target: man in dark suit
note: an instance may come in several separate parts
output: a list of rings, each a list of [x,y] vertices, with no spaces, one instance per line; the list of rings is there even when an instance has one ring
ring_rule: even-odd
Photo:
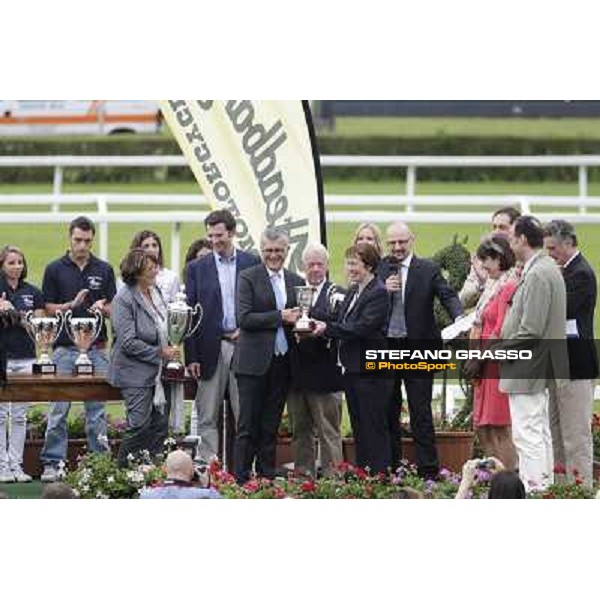
[[[331,472],[333,465],[343,462],[342,443],[340,428],[342,409],[342,385],[341,370],[337,365],[336,345],[331,340],[315,337],[301,336],[297,347],[292,354],[292,389],[288,398],[288,408],[292,427],[294,466],[297,472],[315,475],[315,431],[319,441],[321,466],[325,474]],[[302,259],[308,285],[315,289],[310,317],[322,321],[327,320],[331,312],[328,307],[328,292],[332,285],[327,279],[329,256],[327,249],[322,244],[310,244],[304,250]]]
[[[463,309],[457,295],[449,286],[436,264],[429,260],[418,258],[413,253],[414,235],[404,222],[394,222],[387,229],[387,244],[390,254],[383,258],[378,269],[379,278],[384,282],[389,293],[391,306],[387,335],[390,349],[407,349],[441,344],[441,338],[434,314],[434,297],[438,297],[442,305],[454,320],[463,315]],[[390,403],[390,430],[394,467],[398,462],[401,452],[399,424],[402,398],[401,385],[404,380],[409,408],[411,430],[415,443],[418,470],[422,476],[435,477],[439,469],[431,406],[433,386],[433,374],[423,373],[407,376],[398,371],[394,381],[393,397]]]
[[[253,462],[256,457],[256,472],[258,476],[271,478],[275,476],[276,437],[290,383],[290,348],[296,343],[291,330],[300,316],[294,288],[305,284],[304,280],[283,267],[289,251],[289,240],[285,233],[276,229],[268,228],[261,237],[261,254],[263,263],[242,271],[238,279],[237,312],[240,334],[234,357],[234,370],[237,376],[240,404],[240,413],[234,451],[234,468],[237,481],[243,484],[250,476]]]
[[[197,432],[201,439],[199,451],[201,459],[208,461],[218,453],[219,436],[217,427],[219,411],[227,390],[235,421],[239,414],[239,404],[237,384],[231,368],[234,349],[240,333],[236,317],[235,302],[238,275],[243,270],[260,262],[257,256],[234,248],[236,220],[229,210],[215,210],[206,217],[205,224],[207,235],[212,247],[211,253],[189,264],[187,271],[186,286],[189,303],[193,306],[199,302],[204,311],[201,326],[196,335],[186,342],[186,360],[190,374],[200,380],[196,396]]]
[[[570,379],[557,380],[556,387],[550,389],[549,417],[555,463],[564,465],[569,478],[573,479],[573,469],[577,470],[586,485],[593,486],[593,444],[591,432],[594,381],[599,372],[593,329],[597,290],[596,275],[578,248],[577,239],[574,227],[565,220],[553,220],[544,228],[544,247],[561,269],[565,283],[567,299],[566,329]]]

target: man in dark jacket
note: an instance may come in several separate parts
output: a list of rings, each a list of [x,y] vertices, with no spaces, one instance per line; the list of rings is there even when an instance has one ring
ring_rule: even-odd
[[[572,225],[565,220],[553,220],[544,228],[544,247],[562,270],[567,296],[567,317],[566,329],[570,379],[557,380],[556,387],[550,390],[549,414],[555,464],[564,465],[568,478],[573,478],[574,468],[587,486],[593,486],[593,444],[591,432],[594,381],[599,371],[593,329],[597,290],[597,285],[595,273],[578,248],[576,233]]]
[[[195,407],[198,417],[197,434],[201,437],[200,450],[201,458],[207,462],[218,453],[219,437],[217,425],[219,412],[227,391],[234,419],[234,432],[239,413],[238,387],[231,367],[234,352],[239,336],[239,330],[235,309],[235,303],[238,276],[241,271],[260,262],[259,256],[234,248],[236,220],[230,211],[222,209],[211,212],[205,219],[205,225],[212,248],[212,253],[190,263],[187,270],[186,289],[189,304],[193,306],[198,302],[203,308],[203,318],[198,333],[186,342],[186,360],[190,373],[199,380]]]
[[[283,267],[289,251],[289,241],[287,235],[280,230],[269,228],[261,236],[261,255],[263,262],[240,273],[238,281],[237,306],[237,319],[240,333],[233,360],[239,390],[240,412],[234,451],[234,466],[236,478],[240,484],[246,482],[250,476],[253,463],[256,458],[256,474],[271,479],[275,476],[276,437],[290,383],[290,348],[296,343],[291,330],[299,317],[295,287],[305,285],[304,280]]]
[[[316,337],[300,338],[297,350],[292,355],[292,390],[288,398],[288,408],[292,425],[294,465],[296,471],[315,476],[315,431],[318,437],[320,448],[320,461],[324,473],[330,472],[333,465],[340,463],[343,458],[340,428],[342,405],[342,388],[341,369],[337,365],[336,347],[332,340]],[[322,244],[311,244],[304,250],[302,258],[308,285],[315,289],[310,316],[318,320],[328,320],[328,292],[332,284],[327,279],[329,253]]]
[[[453,319],[457,319],[464,311],[456,293],[450,287],[434,262],[413,255],[414,235],[404,222],[394,222],[387,229],[387,245],[390,253],[382,259],[378,271],[379,278],[384,282],[390,295],[391,306],[387,333],[389,349],[417,348],[441,343],[441,335],[434,316],[434,297],[438,297],[442,305]],[[415,442],[418,471],[423,476],[435,477],[439,470],[431,405],[433,386],[433,374],[424,373],[408,376],[399,371],[395,377],[393,397],[390,403],[390,429],[394,466],[398,461],[401,451],[399,440],[399,422],[402,402],[401,385],[404,380],[409,408],[411,430]]]

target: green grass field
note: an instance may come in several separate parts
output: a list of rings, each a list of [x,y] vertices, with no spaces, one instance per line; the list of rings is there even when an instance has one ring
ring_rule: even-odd
[[[594,139],[600,138],[600,119],[588,118],[541,119],[525,118],[460,118],[438,117],[425,118],[417,117],[404,118],[396,117],[340,117],[335,119],[335,126],[333,132],[323,128],[317,133],[321,137],[326,137],[331,135],[350,136],[421,137],[461,137],[466,136],[489,137],[547,138]]]

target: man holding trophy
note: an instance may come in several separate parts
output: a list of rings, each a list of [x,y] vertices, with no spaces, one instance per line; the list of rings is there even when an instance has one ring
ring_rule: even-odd
[[[257,476],[272,479],[275,475],[276,437],[290,383],[290,351],[295,343],[292,329],[300,317],[295,288],[306,284],[303,279],[283,267],[289,251],[289,240],[285,232],[270,227],[262,234],[260,243],[262,263],[244,270],[238,276],[237,312],[240,334],[233,361],[239,389],[240,413],[234,451],[234,465],[237,482],[244,483],[249,479],[255,458]]]
[[[111,302],[116,292],[115,278],[112,267],[92,254],[91,249],[95,233],[95,226],[87,217],[78,217],[69,225],[69,249],[65,255],[49,264],[44,273],[42,289],[44,295],[46,312],[51,317],[60,312],[66,317],[63,329],[56,342],[53,358],[59,374],[83,376],[104,373],[107,368],[106,344],[107,340],[106,327],[102,321],[110,316]],[[70,408],[70,402],[59,401],[51,404],[45,441],[41,456],[44,467],[42,482],[56,481],[58,464],[66,459],[68,439],[67,428],[67,418]],[[87,440],[89,452],[105,451],[108,447],[106,418],[103,400],[85,402]]]
[[[321,466],[324,473],[328,473],[332,466],[343,461],[340,427],[342,411],[342,391],[343,387],[341,370],[337,365],[337,346],[324,338],[304,335],[313,329],[313,318],[325,321],[331,317],[330,302],[337,288],[327,278],[329,253],[322,244],[310,244],[305,249],[302,256],[304,271],[309,285],[297,288],[298,304],[304,315],[295,323],[298,339],[298,351],[292,354],[292,388],[288,398],[288,408],[292,427],[294,463],[296,472],[316,475],[315,432],[319,441]]]

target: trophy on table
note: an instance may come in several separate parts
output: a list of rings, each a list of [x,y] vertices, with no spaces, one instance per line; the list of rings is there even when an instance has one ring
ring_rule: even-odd
[[[300,334],[305,333],[311,333],[314,328],[314,321],[308,316],[316,291],[315,287],[309,286],[295,286],[295,289],[298,305],[303,313],[296,323],[293,331]]]
[[[181,285],[180,290],[175,297],[175,301],[167,304],[167,331],[169,344],[173,346],[180,346],[185,338],[189,337],[195,333],[201,323],[203,316],[203,310],[200,304],[196,304],[192,309],[187,303],[187,297],[185,293],[185,286]],[[185,376],[185,366],[178,360],[170,360],[165,367],[164,373],[166,380],[182,380]],[[196,321],[194,325],[194,318]]]
[[[26,330],[36,346],[36,354],[38,358],[31,368],[34,375],[55,375],[57,370],[56,364],[53,363],[49,355],[50,349],[59,336],[64,323],[63,314],[58,310],[54,317],[34,317],[34,311],[29,310],[25,315],[23,322]]]
[[[65,328],[68,336],[79,351],[79,355],[76,360],[73,372],[74,375],[94,375],[94,366],[88,355],[88,351],[97,338],[102,328],[103,318],[99,310],[92,310],[93,317],[73,317],[73,312],[70,310],[65,313]]]

